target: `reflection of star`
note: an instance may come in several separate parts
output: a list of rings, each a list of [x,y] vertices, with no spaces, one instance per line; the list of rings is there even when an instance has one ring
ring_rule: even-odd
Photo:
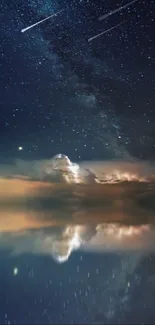
[[[19,271],[17,267],[14,267],[13,271],[13,275],[16,276],[17,275]]]

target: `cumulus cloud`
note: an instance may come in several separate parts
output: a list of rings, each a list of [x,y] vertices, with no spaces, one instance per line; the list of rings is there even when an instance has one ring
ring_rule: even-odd
[[[72,252],[80,247],[81,242],[80,233],[80,226],[67,226],[65,227],[55,227],[47,229],[41,229],[36,231],[32,230],[22,232],[18,233],[11,233],[1,234],[0,241],[1,245],[8,248],[12,253],[17,255],[25,253],[40,254],[44,254],[52,256],[55,260],[61,263],[67,260]]]
[[[95,235],[91,239],[87,244],[86,242],[84,249],[87,250],[101,252],[137,252],[142,253],[150,251],[155,252],[154,246],[155,242],[155,230],[154,226],[150,225],[132,226],[124,226],[116,224],[101,224],[97,226],[97,231]]]
[[[155,251],[155,229],[153,225],[135,226],[123,226],[119,224],[101,224],[96,226],[84,225],[71,225],[51,227],[47,228],[43,228],[36,230],[30,230],[17,232],[1,233],[0,238],[0,242],[1,248],[5,248],[9,249],[11,254],[19,255],[25,253],[50,255],[56,261],[60,263],[67,261],[73,251],[79,250],[92,252],[93,251],[99,253],[107,252],[124,253],[136,253],[141,255]]]
[[[60,262],[67,260],[73,250],[79,249],[84,249],[102,251],[116,251],[128,250],[149,251],[154,249],[155,245],[155,233],[154,229],[155,219],[155,205],[154,200],[155,194],[154,165],[138,161],[117,161],[83,162],[79,164],[73,163],[66,155],[58,155],[48,160],[30,162],[18,161],[12,166],[1,166],[0,171],[0,241],[1,247],[10,247],[11,251],[18,253],[27,252],[49,254]]]

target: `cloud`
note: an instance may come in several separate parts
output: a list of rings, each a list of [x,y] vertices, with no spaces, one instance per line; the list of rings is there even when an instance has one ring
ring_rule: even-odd
[[[101,253],[113,252],[118,253],[135,253],[138,257],[155,251],[155,229],[153,225],[135,226],[123,226],[119,224],[102,224],[95,226],[86,224],[88,225],[74,225],[58,226],[46,228],[41,228],[37,230],[31,230],[16,232],[2,233],[0,236],[0,243],[1,249],[5,248],[9,249],[11,254],[19,255],[26,253],[50,255],[56,261],[60,263],[67,261],[73,251],[79,249],[82,251]]]
[[[22,232],[18,233],[9,233],[1,235],[0,240],[1,246],[6,247],[11,250],[12,253],[17,255],[25,253],[38,254],[44,254],[52,256],[55,260],[61,263],[62,262],[66,261],[69,257],[72,251],[77,249],[80,245],[80,238],[78,234],[81,231],[79,226],[72,227],[74,226],[69,226],[67,227],[55,227],[47,229],[41,229],[36,231],[32,230]]]
[[[84,248],[85,250],[101,252],[137,252],[142,253],[150,251],[155,252],[154,246],[155,242],[155,230],[154,226],[150,225],[134,226],[124,226],[116,224],[101,224],[97,226],[97,231],[95,235],[91,239],[88,243],[85,244]]]
[[[83,162],[78,165],[71,162],[67,156],[63,155],[58,155],[48,160],[30,162],[18,161],[12,166],[1,166],[0,171],[0,239],[1,247],[9,246],[16,253],[27,252],[49,254],[59,261],[66,261],[74,249],[84,249],[102,251],[125,251],[130,250],[147,251],[153,250],[155,246],[155,233],[154,229],[155,221],[155,205],[154,201],[155,193],[154,166],[148,162],[132,161],[113,161]]]
[[[5,220],[10,220],[4,223],[4,218],[1,216],[1,231],[10,231],[14,229],[22,229],[34,227],[47,226],[55,224],[82,224],[90,222],[93,224],[103,222],[112,223],[133,224],[143,224],[154,223],[155,206],[154,201],[155,188],[154,173],[154,166],[150,164],[137,161],[116,161],[84,162],[79,165],[73,163],[64,155],[58,155],[48,160],[27,162],[18,160],[14,166],[3,166],[0,168],[1,172],[0,187],[0,206],[1,214],[5,215]],[[14,223],[14,218],[19,219],[18,222]]]

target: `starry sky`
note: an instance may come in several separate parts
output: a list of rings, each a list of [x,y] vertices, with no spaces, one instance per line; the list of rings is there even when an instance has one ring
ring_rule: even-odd
[[[2,154],[1,160],[10,159],[17,157],[31,159],[50,157],[60,152],[66,154],[74,160],[122,158],[135,157],[143,159],[149,159],[154,158],[155,150],[155,118],[154,114],[155,86],[154,67],[155,69],[154,17],[155,1],[138,1],[121,11],[102,21],[97,20],[100,16],[127,3],[123,1],[87,1],[60,0],[56,1],[29,0],[12,2],[5,0],[1,5],[0,57],[1,75],[1,113],[0,126],[1,134],[0,149]],[[62,9],[66,9],[58,15],[22,34],[20,30]],[[89,38],[120,23],[124,23],[110,32],[88,43]]]
[[[105,20],[99,21],[99,17],[126,4],[127,0],[26,0],[2,0],[0,6],[0,66],[1,72],[0,85],[1,89],[0,104],[0,150],[1,154],[0,163],[11,163],[15,158],[31,161],[50,158],[57,153],[66,154],[72,161],[124,159],[135,158],[151,161],[155,159],[155,115],[154,111],[155,95],[155,2],[151,0],[140,0]],[[1,252],[0,265],[0,324],[12,325],[47,324],[122,324],[126,323],[135,324],[154,324],[155,318],[154,304],[155,288],[155,255],[146,253],[145,255],[129,254],[96,253],[79,251],[74,252],[66,263],[59,265],[50,256],[26,253],[19,256],[11,253],[7,247]],[[24,33],[20,33],[22,29],[62,9],[61,13]],[[88,39],[120,23],[121,25],[91,42]]]

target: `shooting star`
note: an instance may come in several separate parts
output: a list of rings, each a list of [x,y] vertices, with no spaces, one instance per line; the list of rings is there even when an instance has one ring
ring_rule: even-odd
[[[108,13],[101,16],[100,16],[98,20],[100,21],[106,19],[110,16],[124,9],[129,6],[138,1],[139,0],[134,0],[130,2],[112,11],[108,12]]]
[[[102,35],[107,33],[119,26],[125,23],[127,21],[123,22],[122,22],[110,28],[109,29],[102,32],[88,39],[88,42],[90,42],[95,39],[101,36]]]
[[[38,25],[47,20],[57,15],[61,12],[67,9],[63,9],[51,15],[46,18],[39,21],[21,30],[22,34],[23,33],[32,28],[36,26],[37,25]]]

